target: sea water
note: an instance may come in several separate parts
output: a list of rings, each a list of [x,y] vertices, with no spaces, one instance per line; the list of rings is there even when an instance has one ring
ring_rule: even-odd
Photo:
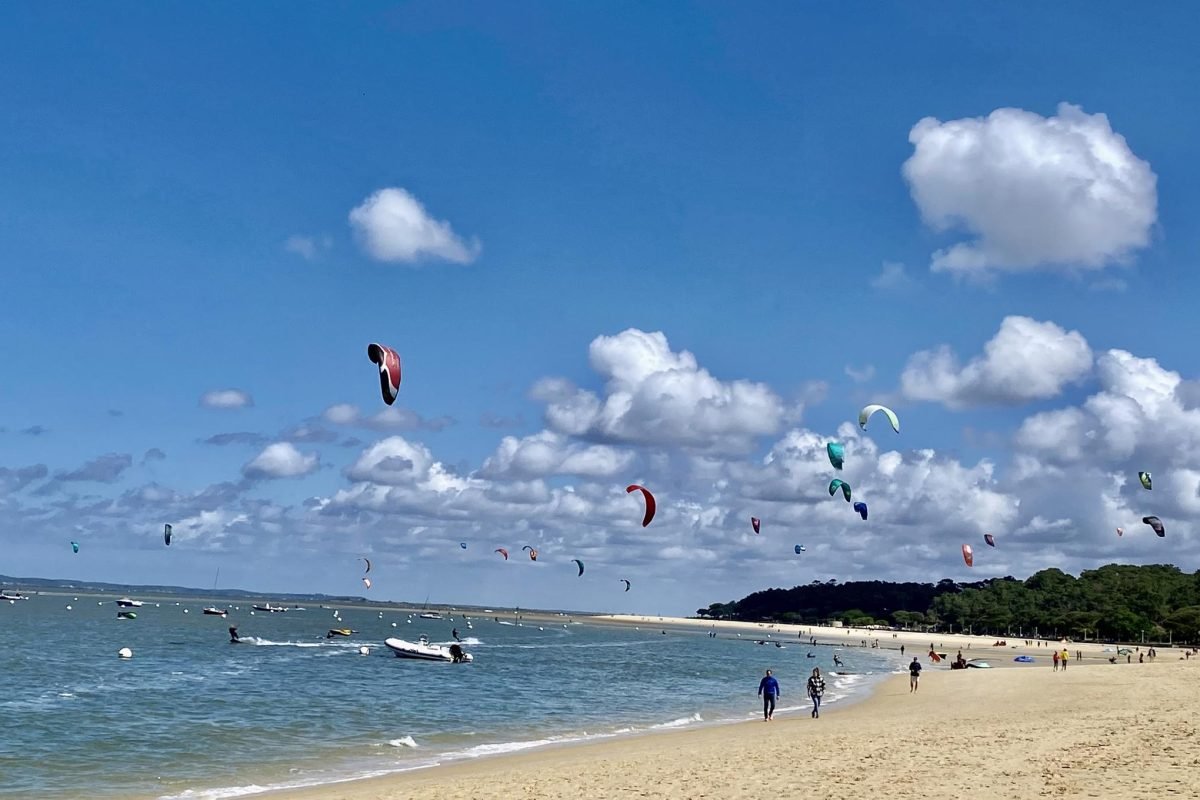
[[[234,602],[228,619],[203,615],[201,601],[160,598],[136,610],[137,620],[117,620],[113,597],[43,595],[0,607],[7,642],[0,654],[0,798],[228,798],[271,788],[314,785],[544,746],[762,716],[756,688],[765,668],[773,669],[782,686],[780,715],[808,709],[803,683],[815,665],[827,674],[826,704],[834,707],[866,692],[874,680],[903,666],[898,653],[829,639],[819,647],[776,633],[762,646],[767,631],[709,637],[706,630],[588,624],[587,618],[554,617],[553,623],[471,611],[429,621],[407,612],[310,607],[285,613],[251,613],[250,602]],[[475,662],[459,665],[398,659],[382,644],[390,636],[449,644],[455,627]],[[349,638],[325,639],[329,628],[355,629]],[[237,625],[244,644],[229,644],[228,626]],[[131,659],[117,658],[123,646],[134,651]]]

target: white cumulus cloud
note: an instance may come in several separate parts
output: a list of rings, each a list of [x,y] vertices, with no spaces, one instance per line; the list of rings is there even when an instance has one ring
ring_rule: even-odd
[[[967,118],[942,122],[931,117],[920,120],[908,136],[916,151],[903,165],[903,174],[925,222],[941,232],[961,227],[976,238],[933,254],[932,270],[964,274],[1028,270],[1039,268],[1100,269],[1147,245],[1157,213],[1156,177],[1147,162],[1135,156],[1122,136],[1114,132],[1105,114],[1087,114],[1079,107],[1064,102],[1052,118],[1015,108],[999,108],[985,118]]]
[[[289,442],[277,442],[267,446],[251,461],[244,466],[243,472],[247,477],[258,478],[283,478],[303,476],[316,470],[319,464],[319,457],[315,454],[304,454]]]
[[[203,407],[218,409],[235,409],[253,406],[253,400],[250,394],[244,391],[231,388],[206,392],[201,398],[200,403]]]
[[[412,263],[424,259],[438,259],[461,264],[469,263],[477,257],[481,248],[477,241],[466,242],[455,233],[448,222],[434,219],[413,195],[401,188],[384,188],[374,193],[350,212],[348,219],[366,252],[378,261]]]
[[[522,438],[507,436],[502,439],[495,454],[485,461],[481,474],[491,477],[501,476],[531,478],[539,478],[554,475],[574,475],[598,478],[615,476],[628,468],[635,458],[633,453],[605,445],[588,445],[570,442],[566,437],[551,431],[543,431],[537,434]]]
[[[699,366],[694,355],[687,351],[673,352],[664,333],[629,329],[614,336],[600,336],[593,340],[588,351],[591,368],[606,382],[603,397],[559,379],[542,380],[534,389],[534,397],[547,403],[545,418],[550,428],[559,434],[593,440],[681,446],[720,450],[744,450],[758,438],[779,432],[789,412],[782,399],[765,384],[743,380],[721,381]]]
[[[1052,322],[1040,322],[1027,317],[1011,316],[1004,319],[997,334],[985,346],[983,354],[972,359],[963,367],[950,346],[915,353],[909,360],[901,376],[902,392],[911,399],[938,402],[955,409],[987,405],[1014,405],[1056,396],[1070,383],[1079,381],[1090,373],[1093,359],[1092,352],[1085,338],[1077,331],[1068,332]]]

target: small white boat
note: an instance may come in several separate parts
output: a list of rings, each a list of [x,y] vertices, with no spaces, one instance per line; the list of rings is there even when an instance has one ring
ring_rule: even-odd
[[[399,658],[448,662],[473,662],[473,655],[463,652],[458,644],[447,647],[429,643],[427,636],[422,635],[416,643],[396,638],[387,638],[384,643]]]
[[[286,607],[276,606],[272,606],[269,602],[264,605],[260,605],[256,604],[251,607],[255,610],[273,613],[284,613],[289,611],[290,609]]]
[[[203,609],[203,615],[210,615],[226,617],[228,613],[227,609],[224,610],[213,607],[207,607]]]
[[[29,596],[23,594],[18,591],[12,591],[4,590],[0,592],[0,601],[6,601],[29,600]]]
[[[132,607],[133,608],[141,607],[144,605],[142,601],[134,600],[126,597],[117,600],[115,604],[119,607],[128,608]]]
[[[437,612],[426,612],[418,614],[421,619],[438,620],[443,619],[442,615]]]

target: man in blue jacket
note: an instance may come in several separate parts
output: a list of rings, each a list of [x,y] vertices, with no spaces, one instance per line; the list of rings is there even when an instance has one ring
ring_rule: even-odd
[[[758,688],[758,694],[763,697],[764,721],[769,721],[773,718],[773,714],[777,699],[780,695],[780,688],[777,680],[772,676],[772,672],[768,669]]]

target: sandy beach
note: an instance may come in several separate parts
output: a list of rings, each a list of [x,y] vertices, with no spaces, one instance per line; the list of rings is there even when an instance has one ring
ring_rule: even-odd
[[[648,735],[440,766],[422,771],[269,795],[303,800],[502,799],[661,798],[861,797],[866,793],[885,793],[888,798],[970,797],[979,798],[1078,797],[1108,798],[1195,797],[1200,793],[1200,742],[1196,720],[1199,661],[1180,661],[1180,652],[1164,650],[1155,664],[1089,664],[1054,673],[1047,663],[1005,670],[928,671],[917,693],[910,694],[906,675],[888,678],[868,700],[840,709],[828,709],[818,721],[804,713],[775,719]],[[800,675],[781,675],[783,697],[801,695]],[[747,709],[755,708],[756,675],[746,676]]]

